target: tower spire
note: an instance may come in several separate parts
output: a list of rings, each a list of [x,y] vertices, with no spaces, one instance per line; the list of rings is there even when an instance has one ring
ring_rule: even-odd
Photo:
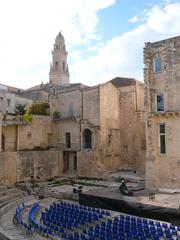
[[[61,30],[56,37],[53,50],[52,51],[52,62],[50,67],[49,78],[49,82],[55,85],[62,86],[60,85],[68,84],[69,82],[69,73],[67,61],[67,57],[68,53],[66,50],[65,40],[61,32]]]

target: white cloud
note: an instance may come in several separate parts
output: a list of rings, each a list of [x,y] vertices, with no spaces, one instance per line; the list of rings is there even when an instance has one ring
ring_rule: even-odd
[[[98,50],[96,55],[92,56],[86,60],[82,59],[74,63],[71,68],[74,77],[73,81],[82,81],[86,84],[92,85],[106,81],[114,77],[119,76],[133,77],[140,80],[143,80],[143,48],[145,42],[151,42],[160,40],[179,35],[180,29],[180,3],[174,4],[169,4],[164,7],[162,6],[155,6],[147,13],[146,17],[145,22],[137,27],[131,31],[125,33],[121,36],[114,38]]]
[[[136,23],[138,20],[138,16],[135,16],[133,17],[127,21],[130,23]]]
[[[176,3],[178,4],[170,4],[164,7],[165,8],[160,8],[159,6],[155,6],[147,15],[148,17],[147,26],[154,31],[158,33],[163,33],[161,34],[168,33],[180,33],[180,4]]]
[[[55,37],[61,29],[65,37],[68,48],[71,51],[78,44],[85,44],[94,39],[98,39],[97,26],[98,23],[97,12],[101,9],[105,8],[114,4],[116,0],[74,0],[33,0],[29,1],[19,0],[7,0],[5,1],[0,1],[0,25],[1,33],[0,56],[0,62],[1,66],[0,75],[0,82],[6,84],[15,85],[21,87],[28,87],[43,81],[48,81],[49,63],[51,59],[50,55]],[[40,69],[36,68],[41,65]]]
[[[1,33],[0,56],[0,83],[23,87],[29,87],[48,80],[49,65],[51,60],[51,52],[55,37],[60,29],[65,37],[68,51],[69,51],[71,82],[81,82],[88,85],[92,85],[106,81],[113,77],[120,76],[127,76],[142,79],[143,58],[142,60],[144,42],[150,41],[154,41],[178,35],[180,31],[180,3],[155,6],[148,11],[144,11],[145,17],[142,24],[132,30],[112,39],[107,42],[103,42],[98,33],[97,29],[99,21],[97,14],[99,10],[110,6],[114,4],[116,0],[65,0],[33,0],[29,1],[19,0],[8,0],[0,2],[0,25]],[[92,55],[86,56],[79,48],[80,45],[85,46],[87,51]],[[96,43],[93,46],[91,40]]]

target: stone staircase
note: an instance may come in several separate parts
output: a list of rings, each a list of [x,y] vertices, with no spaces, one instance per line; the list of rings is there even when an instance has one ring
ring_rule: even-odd
[[[13,225],[12,227],[13,221],[12,221],[16,206],[27,198],[27,194],[23,191],[17,188],[10,188],[6,186],[1,184],[0,187],[0,239],[3,240],[7,240],[11,239],[7,236],[7,229],[13,229]],[[17,239],[19,240],[22,239],[16,236],[17,237],[13,239]],[[12,215],[10,218],[9,215]]]
[[[0,188],[0,208],[1,208],[6,205],[21,198],[26,195],[26,193],[22,191],[17,188],[8,188],[7,186],[1,185]]]
[[[29,234],[22,226],[16,224],[13,221],[17,206],[23,204],[21,203],[25,203],[25,208],[22,213],[22,218],[23,222],[28,223],[29,213],[30,210],[35,202],[39,202],[40,200],[41,209],[36,217],[36,222],[40,223],[41,210],[48,206],[57,199],[47,199],[39,200],[37,196],[33,195],[29,196],[27,196],[15,201],[15,202],[11,203],[4,207],[6,211],[3,211],[3,214],[0,214],[0,240],[47,240],[47,238],[35,232],[33,234]]]

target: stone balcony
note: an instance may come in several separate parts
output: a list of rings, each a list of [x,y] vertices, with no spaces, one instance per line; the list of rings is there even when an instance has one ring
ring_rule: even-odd
[[[180,112],[178,111],[165,111],[163,112],[152,112],[152,116],[162,117],[163,116],[167,117],[170,116],[179,116],[180,114]]]

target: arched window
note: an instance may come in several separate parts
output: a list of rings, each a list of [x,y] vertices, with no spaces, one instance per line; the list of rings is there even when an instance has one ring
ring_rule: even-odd
[[[91,149],[92,147],[92,133],[90,129],[85,129],[83,133],[83,148],[86,149]]]

